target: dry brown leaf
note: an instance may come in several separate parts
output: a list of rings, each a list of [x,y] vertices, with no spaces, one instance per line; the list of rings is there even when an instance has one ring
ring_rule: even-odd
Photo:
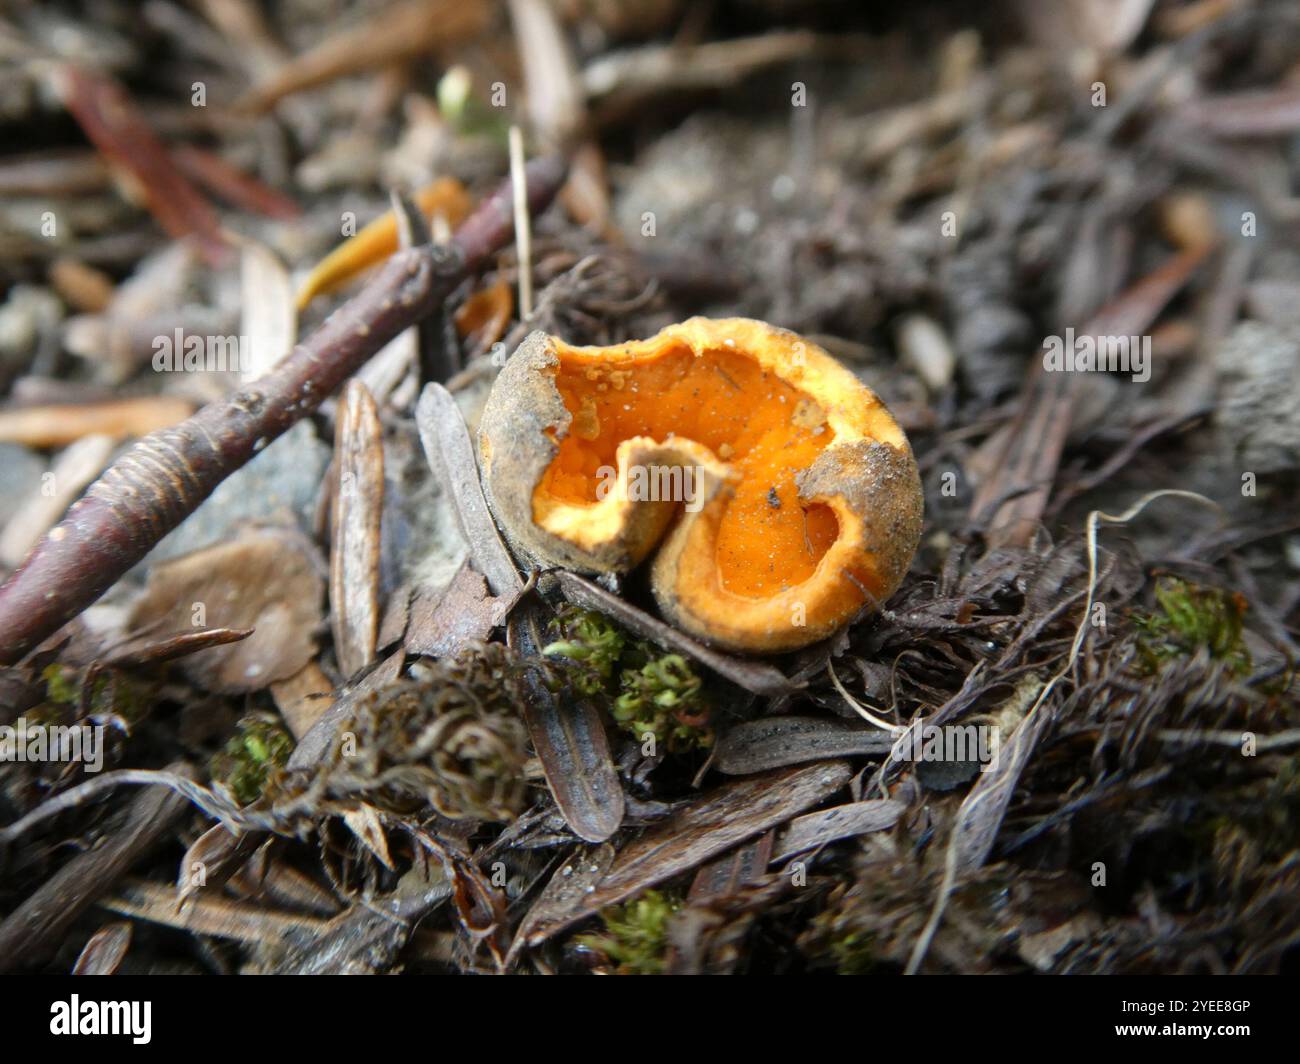
[[[301,534],[277,530],[247,529],[229,543],[222,543],[154,566],[146,588],[133,610],[129,627],[135,631],[148,627],[179,628],[196,623],[235,628],[255,628],[254,633],[244,641],[203,651],[185,659],[182,668],[193,681],[206,689],[227,693],[259,691],[275,680],[287,679],[305,667],[315,656],[315,634],[322,621],[324,583],[313,545]]]

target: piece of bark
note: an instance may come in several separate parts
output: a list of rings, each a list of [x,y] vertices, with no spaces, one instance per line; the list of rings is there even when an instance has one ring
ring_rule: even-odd
[[[339,407],[336,425],[335,458],[338,479],[333,501],[333,530],[330,571],[330,600],[335,652],[342,675],[351,677],[375,659],[379,625],[380,529],[384,491],[384,461],[381,426],[373,399],[363,384],[353,379],[346,385]]]
[[[404,642],[408,655],[438,657],[454,656],[471,643],[488,639],[501,618],[500,601],[489,594],[483,576],[465,564],[458,570],[450,585],[440,594],[433,593],[427,588],[418,588],[411,597]]]
[[[37,966],[50,958],[60,945],[61,936],[75,919],[139,860],[171,835],[175,824],[190,807],[186,798],[167,787],[144,788],[106,828],[100,845],[74,856],[0,923],[0,965],[10,970]],[[170,765],[169,771],[192,775],[187,765]]]
[[[837,719],[793,716],[776,716],[737,724],[721,736],[715,749],[714,768],[728,775],[745,775],[812,761],[858,755],[881,756],[888,754],[895,741],[895,736],[875,728]]]
[[[524,947],[533,947],[604,908],[691,869],[735,845],[779,825],[848,784],[852,774],[847,762],[831,762],[727,784],[704,796],[652,828],[620,852],[603,875],[574,892],[569,884],[577,867],[592,860],[592,855],[583,855],[562,865],[518,930],[511,954]],[[552,890],[570,900],[567,908],[557,904]]]

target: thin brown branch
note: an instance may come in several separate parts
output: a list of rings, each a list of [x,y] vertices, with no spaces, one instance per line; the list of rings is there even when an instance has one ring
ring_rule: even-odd
[[[448,246],[412,248],[395,254],[369,286],[341,308],[266,377],[230,397],[208,405],[185,422],[142,439],[106,472],[37,547],[0,591],[0,664],[12,664],[94,601],[207,498],[217,485],[329,396],[387,342],[438,307],[449,293],[510,239],[513,230],[511,184],[507,181],[467,219]],[[560,159],[546,158],[530,163],[527,179],[530,209],[537,213],[552,201],[566,170]]]

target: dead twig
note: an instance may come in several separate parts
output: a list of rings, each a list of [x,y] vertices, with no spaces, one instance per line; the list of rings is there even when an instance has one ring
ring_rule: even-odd
[[[0,664],[12,664],[95,600],[189,514],[227,477],[302,417],[310,413],[389,340],[431,312],[462,281],[508,241],[513,228],[511,182],[506,182],[465,222],[448,246],[415,248],[398,253],[358,296],[346,304],[266,377],[229,398],[208,405],[182,424],[146,437],[123,455],[37,546],[22,568],[0,589]],[[549,157],[530,163],[527,180],[530,208],[537,213],[550,202],[563,180],[564,162]]]

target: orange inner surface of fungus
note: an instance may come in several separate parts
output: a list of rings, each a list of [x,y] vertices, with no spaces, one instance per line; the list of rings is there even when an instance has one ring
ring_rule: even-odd
[[[807,580],[839,534],[835,513],[823,504],[806,505],[799,498],[795,480],[832,441],[834,436],[819,405],[744,354],[725,348],[697,354],[684,347],[616,364],[569,353],[562,355],[555,382],[573,421],[538,490],[565,504],[596,503],[601,467],[614,467],[619,443],[640,435],[662,443],[678,436],[705,445],[741,475],[717,529],[717,563],[723,587],[734,594],[760,599]]]

